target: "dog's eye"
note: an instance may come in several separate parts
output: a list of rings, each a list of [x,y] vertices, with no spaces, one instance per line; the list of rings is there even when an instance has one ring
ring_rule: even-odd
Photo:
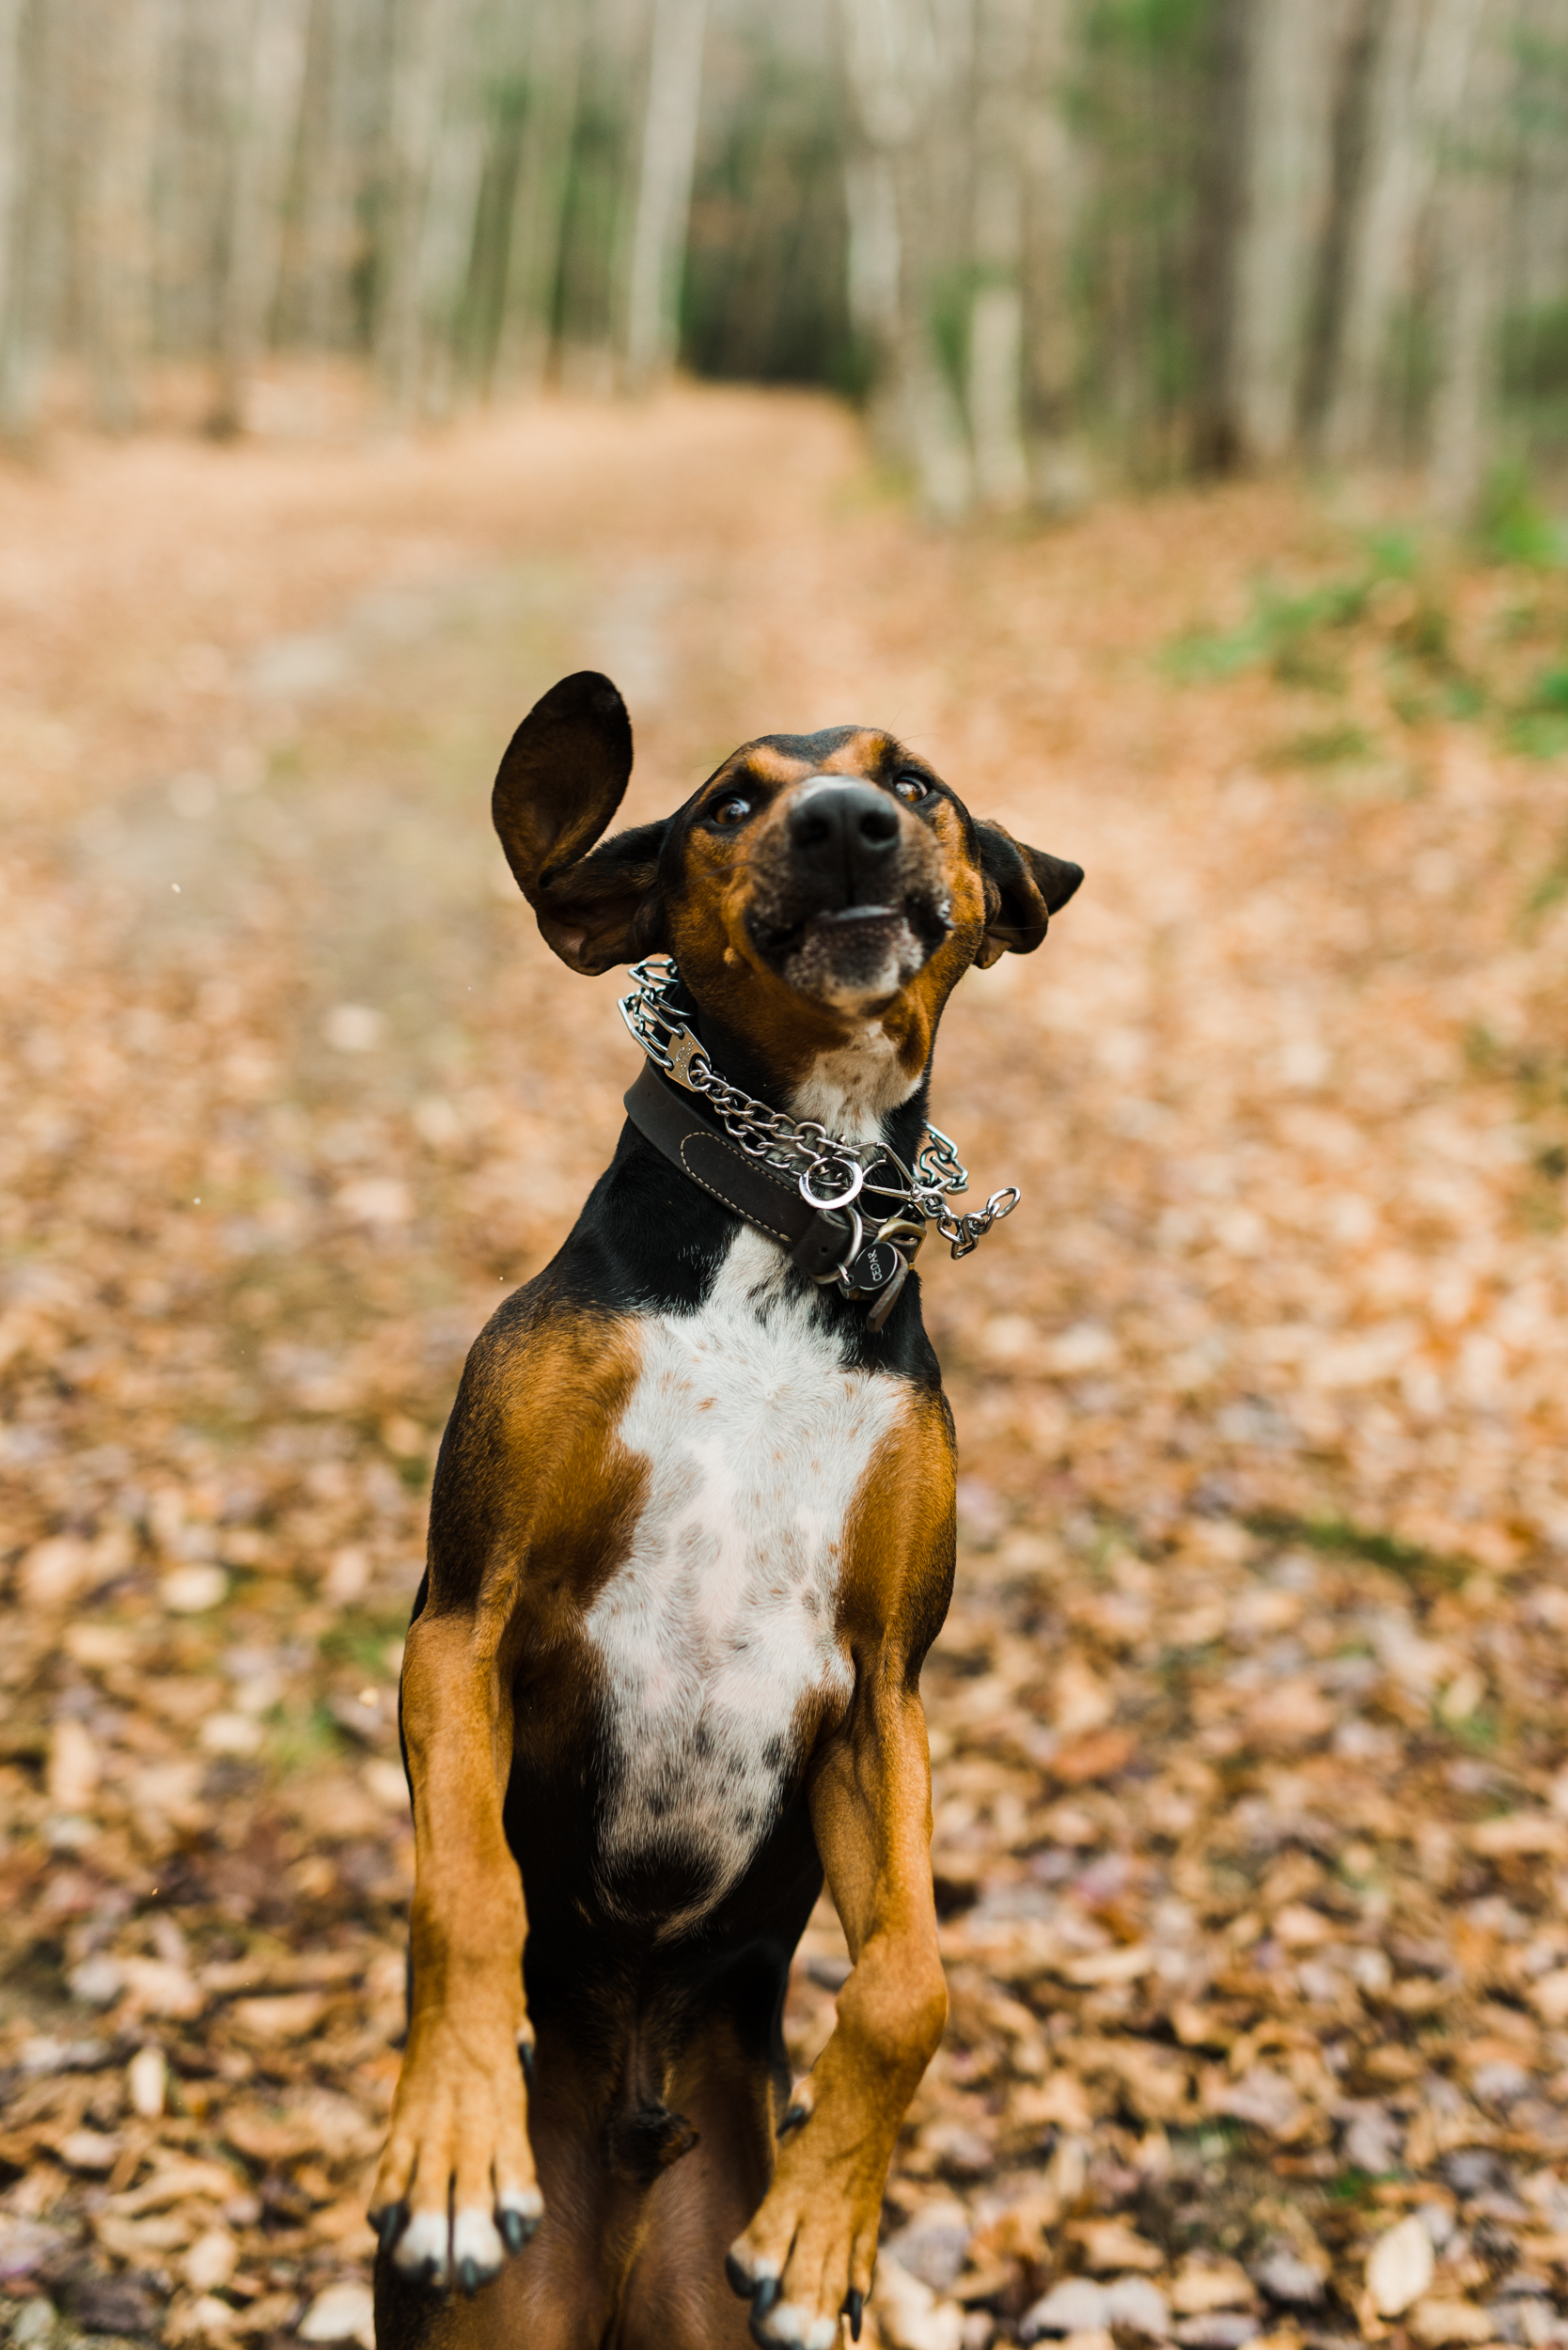
[[[733,827],[745,822],[751,813],[750,804],[744,798],[736,795],[721,800],[711,811],[712,821],[723,826]]]
[[[904,775],[896,779],[893,786],[894,794],[907,804],[916,805],[929,795],[930,788],[923,780],[914,776]]]

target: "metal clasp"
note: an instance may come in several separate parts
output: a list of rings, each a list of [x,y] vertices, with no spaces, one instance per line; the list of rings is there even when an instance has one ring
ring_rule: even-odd
[[[703,1091],[701,1080],[710,1073],[707,1058],[698,1040],[688,1028],[672,1025],[667,1031],[667,1059],[665,1073],[686,1089],[696,1092]]]

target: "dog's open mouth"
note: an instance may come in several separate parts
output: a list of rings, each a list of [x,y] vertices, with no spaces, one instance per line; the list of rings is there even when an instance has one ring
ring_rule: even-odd
[[[791,927],[755,922],[753,936],[769,964],[800,994],[848,1008],[870,1008],[895,995],[920,970],[948,927],[936,908],[911,899],[901,904],[865,903],[811,912]]]

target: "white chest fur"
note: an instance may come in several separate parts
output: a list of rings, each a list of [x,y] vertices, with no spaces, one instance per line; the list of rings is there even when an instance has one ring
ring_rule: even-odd
[[[695,1315],[662,1317],[647,1324],[640,1372],[618,1433],[650,1465],[650,1490],[628,1559],[599,1596],[586,1622],[606,1673],[613,1749],[602,1856],[605,1893],[612,1894],[619,1864],[665,1858],[707,1871],[708,1884],[698,1916],[735,1885],[772,1825],[791,1763],[797,1709],[814,1692],[849,1696],[852,1671],[836,1632],[843,1531],[855,1495],[901,1403],[898,1381],[848,1369],[812,1298],[785,1294],[780,1249],[760,1233],[739,1230],[706,1303]]]

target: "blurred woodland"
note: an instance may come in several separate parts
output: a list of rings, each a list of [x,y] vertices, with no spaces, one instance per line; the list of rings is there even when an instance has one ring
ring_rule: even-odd
[[[915,468],[928,509],[1074,507],[1105,476],[1145,481],[1304,457],[1421,466],[1439,514],[1467,520],[1495,472],[1558,455],[1568,433],[1568,0],[802,0],[768,8],[756,0],[0,0],[0,430],[25,437],[65,367],[101,426],[133,425],[156,364],[199,362],[212,430],[243,424],[249,374],[269,352],[363,353],[394,413],[438,417],[464,401],[557,382],[571,389],[645,386],[679,361],[702,375],[832,384],[870,400],[885,447]]]

